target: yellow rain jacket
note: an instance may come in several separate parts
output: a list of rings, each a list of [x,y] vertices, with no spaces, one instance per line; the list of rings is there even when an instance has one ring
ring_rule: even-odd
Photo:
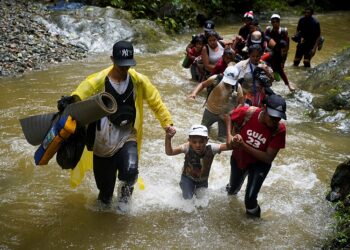
[[[146,76],[137,72],[133,69],[129,69],[128,72],[132,80],[133,86],[134,84],[135,97],[136,117],[134,127],[137,132],[137,142],[138,152],[139,156],[142,142],[143,128],[143,100],[147,100],[146,101],[163,128],[174,123],[173,122],[171,116],[167,108],[163,102],[158,91]],[[102,92],[104,89],[105,78],[111,70],[113,66],[111,66],[101,71],[90,75],[86,79],[81,82],[77,88],[71,95],[78,95],[82,101],[89,97]],[[92,151],[88,151],[85,147],[83,154],[79,163],[71,172],[71,185],[74,189],[78,186],[84,177],[85,172],[92,169]]]

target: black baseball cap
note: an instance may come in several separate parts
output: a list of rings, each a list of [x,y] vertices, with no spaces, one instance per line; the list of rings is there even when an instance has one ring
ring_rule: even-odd
[[[204,30],[207,31],[213,31],[215,26],[215,23],[211,20],[207,20],[204,25]]]
[[[286,120],[287,119],[286,114],[286,103],[284,99],[284,98],[279,95],[270,95],[269,97],[268,95],[266,102],[267,112],[269,116],[273,117],[277,117],[282,118]]]
[[[134,59],[134,51],[132,43],[127,41],[118,41],[120,42],[116,42],[113,47],[113,59],[115,63],[119,66],[134,66],[136,65],[136,61]]]

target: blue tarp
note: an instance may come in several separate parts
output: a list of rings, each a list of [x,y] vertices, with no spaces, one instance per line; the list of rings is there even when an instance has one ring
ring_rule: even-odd
[[[84,6],[84,4],[77,2],[67,2],[64,0],[59,0],[58,2],[52,5],[47,6],[46,9],[49,10],[60,11],[67,10],[71,10],[78,9]]]

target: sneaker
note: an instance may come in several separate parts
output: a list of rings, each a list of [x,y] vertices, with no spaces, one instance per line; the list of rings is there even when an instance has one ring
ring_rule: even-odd
[[[260,218],[261,216],[261,210],[259,205],[256,205],[258,206],[252,209],[246,209],[246,214],[250,217]]]

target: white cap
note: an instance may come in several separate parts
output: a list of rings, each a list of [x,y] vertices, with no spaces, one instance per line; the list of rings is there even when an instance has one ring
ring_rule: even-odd
[[[208,137],[208,130],[206,126],[202,125],[194,125],[190,128],[189,132],[189,136],[199,136]]]
[[[224,74],[222,81],[226,83],[235,86],[237,82],[239,72],[237,68],[234,66],[229,66],[225,69]]]
[[[258,44],[261,43],[262,35],[263,34],[259,31],[254,31],[253,33],[252,31],[251,38],[252,39],[250,39],[253,44],[256,43]]]
[[[280,19],[280,15],[278,14],[273,14],[270,19]]]

